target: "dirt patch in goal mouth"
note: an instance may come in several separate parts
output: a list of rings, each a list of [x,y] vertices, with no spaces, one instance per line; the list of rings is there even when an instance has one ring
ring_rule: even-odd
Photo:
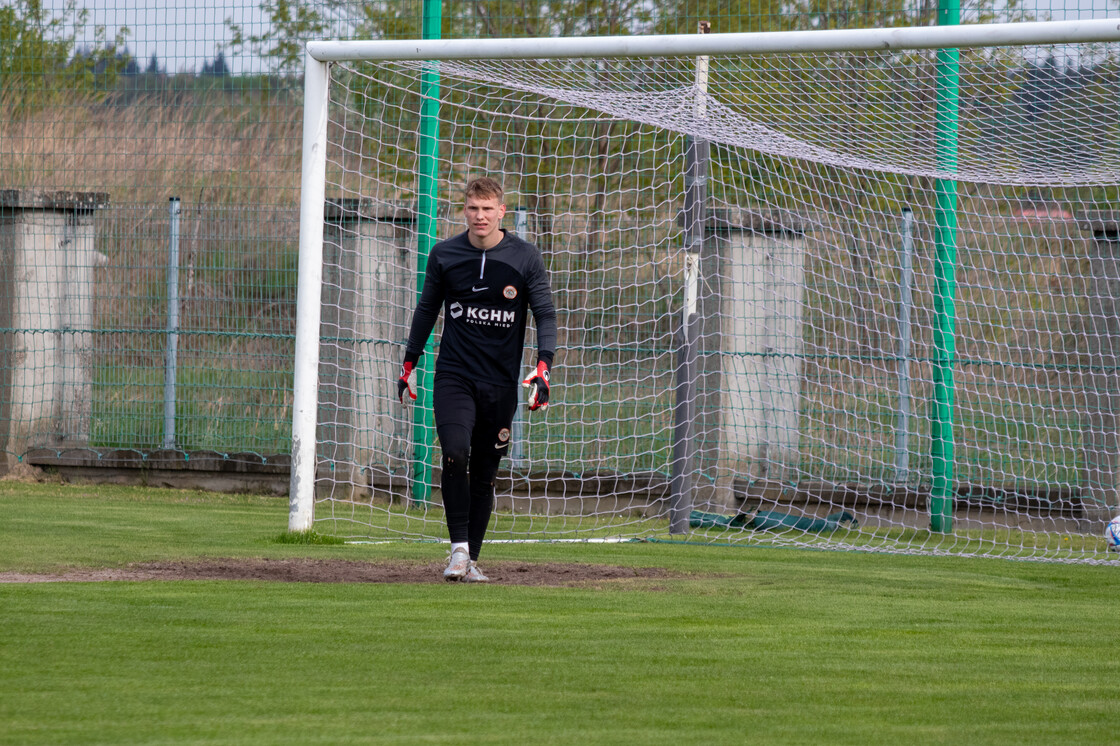
[[[363,561],[327,559],[290,558],[286,559],[203,559],[139,563],[120,568],[90,569],[72,569],[50,574],[0,572],[1,583],[145,581],[223,580],[319,583],[443,583],[444,562]],[[643,589],[658,589],[656,585],[648,582],[682,576],[666,569],[571,563],[535,563],[510,561],[479,562],[492,584],[525,586],[580,587],[607,585],[614,587],[639,587]]]

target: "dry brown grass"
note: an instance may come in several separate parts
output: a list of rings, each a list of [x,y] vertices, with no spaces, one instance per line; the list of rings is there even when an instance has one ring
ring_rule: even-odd
[[[19,118],[0,103],[0,152],[3,156],[2,188],[12,188],[109,192],[112,204],[165,202],[170,196],[222,204],[258,204],[297,203],[299,182],[301,111],[298,103],[242,105],[221,95],[184,106],[143,99],[124,107],[82,100]]]
[[[293,324],[302,113],[298,101],[287,95],[269,101],[226,91],[185,94],[174,100],[142,97],[126,106],[88,100],[73,101],[19,116],[0,100],[0,189],[106,191],[110,203],[96,215],[96,245],[107,261],[95,269],[97,329],[123,332],[97,335],[95,346],[95,438],[100,444],[146,446],[159,443],[159,404],[166,319],[166,276],[169,240],[168,198],[181,198],[180,249],[181,338],[180,342],[181,436],[184,447],[252,447],[275,450],[285,433],[275,434],[276,424],[288,421],[285,382],[291,361],[290,336]]]

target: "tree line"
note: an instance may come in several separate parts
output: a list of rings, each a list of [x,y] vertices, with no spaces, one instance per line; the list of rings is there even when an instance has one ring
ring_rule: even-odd
[[[696,33],[698,21],[709,21],[712,31],[720,33],[842,28],[936,25],[937,0],[919,0],[915,3],[892,0],[667,0],[655,4],[644,0],[441,0],[441,38],[497,38]],[[278,71],[297,72],[302,69],[303,43],[315,38],[394,39],[421,38],[424,0],[287,0],[280,2],[261,1],[259,7],[269,21],[265,31],[253,34],[240,25],[230,22],[232,52],[247,52],[270,61]],[[970,22],[1030,20],[1030,16],[1020,9],[1021,0],[962,0],[961,19]]]
[[[17,116],[75,100],[97,100],[122,104],[150,94],[175,97],[194,92],[219,89],[236,90],[283,87],[278,80],[235,80],[224,49],[219,49],[212,59],[204,61],[200,70],[170,71],[154,52],[145,62],[132,55],[127,43],[132,32],[123,26],[111,37],[103,26],[90,26],[88,9],[78,6],[76,0],[68,0],[58,11],[45,8],[42,0],[15,0],[0,7],[0,102],[10,115]]]
[[[153,55],[145,64],[128,51],[129,28],[123,27],[110,39],[103,26],[89,27],[90,12],[75,0],[67,0],[60,10],[46,9],[42,0],[12,0],[0,9],[0,99],[13,106],[48,105],[56,98],[69,99],[76,93],[104,98],[120,91],[160,91],[169,88],[183,89],[188,78],[195,77],[212,88],[215,81],[232,78],[227,55],[252,55],[265,61],[275,77],[295,76],[301,72],[303,44],[312,38],[420,38],[425,0],[305,0],[261,1],[259,7],[267,21],[265,30],[252,34],[239,24],[227,20],[232,40],[198,71],[171,72]],[[698,20],[710,20],[714,32],[769,31],[802,28],[921,25],[935,22],[936,0],[899,4],[894,0],[672,0],[660,4],[641,0],[442,0],[441,33],[444,38],[526,37],[695,33]],[[961,17],[976,21],[1025,19],[1017,0],[964,0]],[[78,40],[91,30],[94,43],[79,47]]]

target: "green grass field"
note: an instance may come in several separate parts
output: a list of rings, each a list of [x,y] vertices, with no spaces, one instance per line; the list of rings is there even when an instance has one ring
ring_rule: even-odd
[[[231,581],[0,583],[0,744],[75,743],[330,743],[970,743],[1113,743],[1120,720],[1120,629],[1112,603],[1120,591],[1120,571],[1113,567],[722,546],[642,543],[619,545],[492,545],[486,559],[666,567],[672,577],[574,587],[281,583]],[[286,523],[287,500],[135,488],[1,482],[0,573],[37,572],[207,557],[443,560],[443,547],[421,543],[359,546],[279,544]]]

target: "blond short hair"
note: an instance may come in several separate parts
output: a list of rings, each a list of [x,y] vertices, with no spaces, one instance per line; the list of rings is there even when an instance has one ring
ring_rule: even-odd
[[[500,183],[494,179],[489,177],[480,177],[469,182],[465,191],[465,196],[469,198],[484,199],[495,198],[502,203],[504,195],[502,187]]]

